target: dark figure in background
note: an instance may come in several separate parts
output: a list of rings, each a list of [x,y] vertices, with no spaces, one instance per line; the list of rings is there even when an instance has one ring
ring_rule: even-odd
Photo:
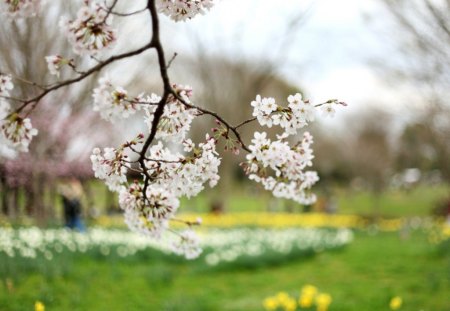
[[[70,180],[61,184],[60,189],[60,193],[62,198],[65,226],[71,229],[81,231],[85,231],[85,226],[82,220],[81,215],[82,215],[81,200],[83,192],[82,191],[82,187],[79,181],[75,179]]]

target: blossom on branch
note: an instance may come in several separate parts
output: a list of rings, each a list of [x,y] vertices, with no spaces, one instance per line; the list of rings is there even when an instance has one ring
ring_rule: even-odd
[[[4,138],[6,138],[8,145],[14,149],[20,152],[28,152],[28,148],[33,136],[35,136],[38,134],[38,130],[32,127],[31,122],[29,118],[20,118],[17,114],[13,114],[7,119],[1,122],[1,128]]]
[[[312,204],[316,197],[310,192],[311,188],[319,179],[317,172],[310,170],[314,157],[312,147],[313,137],[307,132],[294,144],[288,140],[316,119],[316,110],[321,110],[325,116],[334,116],[336,105],[347,105],[336,100],[314,105],[297,93],[287,97],[286,105],[278,105],[274,98],[257,96],[251,103],[253,117],[235,126],[231,125],[217,113],[195,105],[191,102],[192,88],[186,85],[171,84],[167,69],[172,61],[166,62],[160,36],[159,12],[176,21],[185,21],[209,10],[214,5],[215,0],[150,0],[145,8],[134,12],[122,13],[113,10],[118,1],[111,1],[111,7],[103,0],[84,0],[74,19],[61,18],[60,24],[75,53],[81,55],[89,55],[98,63],[85,71],[78,71],[72,59],[67,59],[59,55],[45,56],[49,73],[59,77],[62,66],[69,65],[77,75],[59,83],[41,85],[25,79],[16,78],[22,83],[33,87],[40,91],[32,97],[23,99],[10,97],[10,92],[14,87],[11,76],[0,73],[0,157],[4,154],[3,145],[18,151],[27,151],[32,138],[38,131],[32,127],[30,119],[18,115],[22,113],[30,114],[45,96],[54,91],[87,78],[119,60],[138,55],[150,49],[156,49],[164,91],[160,94],[131,96],[124,88],[114,85],[108,77],[102,77],[93,92],[93,109],[99,112],[101,118],[113,122],[127,118],[141,110],[142,121],[147,127],[147,135],[142,134],[116,148],[95,148],[90,158],[95,176],[105,182],[109,189],[118,193],[120,207],[124,212],[125,222],[131,230],[159,239],[169,228],[171,221],[183,221],[176,218],[181,198],[197,196],[207,185],[214,188],[220,179],[219,170],[221,159],[216,150],[218,140],[225,139],[225,149],[237,154],[241,151],[247,152],[246,162],[242,164],[249,179],[253,180],[277,197],[290,199],[302,204]],[[95,57],[97,53],[113,46],[116,41],[116,30],[112,28],[112,15],[131,16],[144,11],[149,11],[152,21],[152,40],[140,48],[100,60]],[[184,221],[189,230],[177,234],[180,240],[172,245],[173,251],[190,259],[197,257],[201,252],[198,238],[190,228],[201,223]],[[194,119],[204,115],[214,117],[219,127],[213,129],[214,137],[205,134],[205,141],[194,143],[188,136]],[[33,14],[40,0],[0,0],[0,10],[12,16],[28,16]],[[241,127],[256,120],[262,127],[277,127],[282,130],[274,139],[263,131],[255,132],[250,144],[246,144],[239,131]],[[136,180],[130,183],[127,177],[127,172],[134,172]],[[14,111],[11,106],[14,100],[22,104]]]
[[[160,142],[149,149],[148,159],[146,162],[146,168],[149,175],[154,177],[153,183],[161,186],[172,191],[176,196],[185,196],[190,197],[195,196],[204,189],[204,185],[207,181],[210,187],[214,187],[220,178],[218,174],[218,169],[221,161],[216,151],[216,140],[207,136],[205,142],[193,147],[192,151],[192,155],[184,156],[178,153],[173,153]]]
[[[119,192],[121,190],[122,184],[126,183],[127,180],[126,175],[127,171],[127,167],[123,160],[128,157],[123,153],[123,149],[104,148],[103,156],[99,148],[94,148],[93,153],[90,158],[92,163],[92,168],[95,174],[95,177],[105,181],[105,183],[111,191],[115,191]]]
[[[120,119],[127,118],[141,108],[139,104],[134,103],[135,100],[128,97],[127,91],[120,87],[114,87],[108,77],[104,77],[99,80],[99,86],[93,90],[94,107],[94,111],[99,111],[102,118],[108,121],[114,122]]]
[[[20,17],[24,18],[36,15],[39,8],[40,0],[0,0],[0,12],[5,14],[11,17]]]
[[[257,95],[256,100],[251,102],[251,104],[254,108],[253,112],[253,116],[256,117],[260,125],[270,127],[273,125],[278,125],[285,130],[286,135],[296,135],[298,130],[308,125],[308,123],[314,121],[315,115],[315,107],[308,101],[302,100],[301,94],[297,93],[297,94],[288,96],[288,107],[278,106],[273,98],[261,98],[261,96]]]
[[[4,145],[0,155],[7,154],[13,154],[12,150],[20,152],[28,152],[28,148],[33,136],[37,136],[38,130],[32,127],[31,120],[28,118],[22,118],[16,113],[11,113],[11,106],[7,99],[0,97],[0,125],[2,136],[1,141],[5,143],[6,149]],[[14,88],[11,76],[7,75],[0,75],[0,96],[8,97],[11,94],[8,92]]]
[[[212,8],[214,4],[214,0],[156,0],[156,5],[159,12],[169,17],[175,21],[185,21],[194,17],[199,14],[205,14],[205,12]]]
[[[10,95],[9,91],[13,89],[14,87],[11,76],[7,75],[4,75],[0,74],[0,96],[8,96]]]
[[[304,133],[303,139],[294,146],[289,146],[288,142],[281,139],[271,141],[265,132],[255,132],[253,141],[249,148],[251,152],[246,156],[247,162],[243,164],[246,173],[250,179],[262,184],[266,190],[272,191],[274,196],[284,198],[291,199],[301,204],[312,204],[315,200],[315,196],[307,192],[318,180],[318,176],[316,172],[312,171],[304,171],[305,168],[312,165],[313,153],[310,147],[312,143],[312,137],[308,132]]]
[[[160,138],[167,141],[182,142],[185,138],[187,133],[190,129],[192,121],[199,112],[195,109],[189,108],[172,95],[170,95],[164,108],[163,114],[158,124],[156,138]],[[178,96],[186,103],[190,103],[190,98],[192,95],[192,90],[189,86],[179,85],[174,85],[173,87]],[[154,118],[154,113],[157,109],[155,105],[149,105],[144,108],[146,115],[145,122],[151,132]],[[153,99],[145,99],[150,103],[154,103],[157,98],[153,95]]]
[[[110,48],[116,41],[116,30],[111,27],[112,21],[112,14],[108,14],[109,10],[103,6],[105,5],[94,1],[84,0],[84,6],[79,9],[75,20],[70,20],[65,17],[61,18],[60,25],[72,46],[75,53],[81,55],[95,55],[100,51],[106,48]]]
[[[50,74],[55,75],[58,77],[60,76],[60,71],[63,66],[68,65],[74,67],[74,65],[73,60],[67,59],[59,55],[52,55],[50,56],[46,56],[45,58]]]

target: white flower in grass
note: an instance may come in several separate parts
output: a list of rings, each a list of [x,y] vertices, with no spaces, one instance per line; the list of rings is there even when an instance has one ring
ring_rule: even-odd
[[[200,240],[193,230],[185,230],[179,234],[179,239],[172,244],[172,248],[173,252],[179,255],[184,255],[186,259],[195,259],[201,254],[202,250],[200,246]]]

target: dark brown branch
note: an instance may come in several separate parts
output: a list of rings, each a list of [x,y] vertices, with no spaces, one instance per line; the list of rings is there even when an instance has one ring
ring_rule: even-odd
[[[168,70],[172,63],[174,61],[178,54],[175,52],[172,57],[169,61],[166,67],[167,71]]]
[[[122,17],[126,17],[138,14],[146,11],[147,9],[147,7],[133,12],[127,13],[121,13],[113,11],[111,11],[111,14],[117,16]]]
[[[237,129],[240,127],[247,124],[252,122],[258,119],[255,116],[254,118],[248,119],[235,126],[234,129],[238,130]]]
[[[114,1],[110,7],[108,7],[108,9],[106,11],[107,13],[103,21],[103,22],[107,22],[106,21],[111,13],[112,13],[112,11],[117,4],[118,2],[118,0],[114,0]]]
[[[58,89],[78,82],[84,79],[94,73],[99,71],[106,66],[116,61],[133,56],[140,54],[145,51],[153,47],[152,41],[138,49],[125,53],[112,56],[104,61],[100,63],[88,70],[84,73],[75,78],[66,80],[62,82],[45,89],[45,90],[38,95],[30,99],[24,101],[23,105],[22,105],[16,110],[16,114],[20,112],[29,105],[33,103],[32,109],[34,109],[41,99],[49,93]]]
[[[160,39],[160,29],[156,6],[154,0],[148,0],[147,7],[150,13],[152,25],[152,37],[150,45],[156,49],[161,78],[163,83],[164,89],[163,95],[154,113],[150,134],[145,141],[141,151],[139,160],[144,176],[144,184],[143,193],[145,199],[146,197],[146,190],[149,184],[151,178],[145,168],[145,155],[149,147],[155,138],[159,121],[163,114],[165,105],[172,90],[171,87],[167,71],[164,51]]]
[[[229,130],[233,133],[243,149],[248,152],[252,152],[250,150],[245,144],[242,139],[240,134],[237,130],[236,128],[231,125],[219,115],[216,113],[207,109],[196,106],[192,104],[188,103],[182,98],[172,89],[171,90],[171,94],[179,101],[184,105],[192,109],[195,109],[203,113],[214,117],[224,125]]]
[[[430,1],[431,0],[425,0],[425,3],[428,9],[432,15],[435,19],[438,25],[446,34],[446,35],[450,37],[450,28],[447,24],[448,18],[446,22],[446,19],[439,11]]]

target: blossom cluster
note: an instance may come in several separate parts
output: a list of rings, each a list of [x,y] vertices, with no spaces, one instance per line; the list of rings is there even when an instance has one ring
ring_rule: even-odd
[[[320,179],[315,171],[304,171],[305,168],[312,165],[313,153],[311,147],[312,141],[312,137],[307,131],[303,135],[303,139],[293,146],[289,146],[289,143],[283,139],[271,141],[265,132],[255,132],[253,141],[249,148],[251,152],[246,157],[247,161],[244,165],[246,173],[250,179],[262,184],[266,190],[272,191],[274,196],[284,198],[291,199],[301,204],[312,204],[315,200],[315,196],[306,192]]]
[[[187,133],[190,129],[192,121],[198,113],[197,109],[192,109],[188,107],[173,95],[170,95],[165,105],[163,114],[158,125],[156,135],[156,139],[160,138],[167,141],[182,142],[185,138]],[[152,96],[145,99],[144,102],[151,103],[145,107],[146,116],[145,121],[150,131],[151,131],[154,118],[154,112],[156,111],[156,107],[154,104],[159,102],[162,99],[153,94],[152,93]],[[190,98],[192,95],[192,88],[188,86],[174,84],[173,88],[179,97],[186,103],[190,104]]]
[[[196,146],[190,141],[185,142],[186,150],[192,149],[192,156],[184,156],[178,153],[173,153],[160,142],[150,148],[146,162],[146,174],[152,177],[152,181],[144,191],[144,185],[136,182],[127,187],[122,187],[119,194],[119,204],[125,212],[125,221],[131,230],[143,233],[152,237],[158,238],[169,226],[169,221],[174,217],[179,205],[179,197],[184,196],[190,197],[196,195],[203,189],[206,182],[212,187],[216,185],[219,178],[218,171],[220,161],[215,150],[215,140],[207,137],[207,141]],[[180,235],[180,243],[176,244],[179,253],[184,253],[187,258],[193,258],[193,254],[198,254],[197,239],[193,237],[194,233],[188,230],[188,233]]]
[[[11,76],[7,75],[4,75],[0,74],[0,96],[8,96],[10,95],[9,91],[13,89],[14,87]],[[4,100],[2,97],[1,100]]]
[[[139,110],[141,106],[135,103],[135,99],[129,98],[127,91],[121,87],[113,86],[109,78],[105,76],[99,80],[99,86],[93,90],[93,106],[94,111],[99,111],[102,118],[108,121],[114,122],[120,119],[127,118],[138,110]]]
[[[17,114],[13,114],[11,117],[4,121],[1,125],[2,133],[11,147],[20,152],[27,152],[30,143],[33,137],[37,135],[38,131],[37,129],[33,128],[31,122],[29,118],[20,118]]]
[[[96,177],[104,181],[110,190],[118,193],[120,206],[124,211],[125,221],[132,230],[157,238],[169,227],[169,221],[174,220],[182,196],[193,197],[204,189],[207,182],[213,188],[219,181],[218,168],[221,161],[216,150],[218,139],[225,139],[226,148],[238,154],[240,148],[249,152],[244,166],[249,178],[261,184],[277,197],[287,198],[303,204],[312,204],[316,198],[309,190],[318,180],[317,172],[305,170],[312,165],[313,153],[311,148],[312,136],[305,131],[301,140],[292,146],[287,139],[298,134],[300,130],[314,120],[317,108],[322,110],[325,115],[334,116],[336,104],[346,105],[336,100],[330,100],[323,104],[313,105],[298,93],[287,97],[287,107],[277,105],[274,98],[263,98],[259,95],[251,103],[254,118],[262,126],[270,127],[278,125],[284,132],[274,140],[265,132],[255,132],[251,144],[247,147],[234,126],[218,120],[221,129],[216,129],[214,138],[207,134],[205,141],[196,144],[189,139],[188,133],[195,118],[203,114],[209,114],[223,120],[214,113],[191,104],[192,88],[181,84],[168,85],[168,79],[164,79],[164,92],[161,97],[157,94],[130,96],[124,88],[114,85],[108,77],[102,77],[93,92],[93,108],[105,120],[112,122],[127,118],[141,110],[144,125],[148,128],[149,141],[143,142],[144,134],[140,134],[137,138],[116,148],[94,149],[91,157],[92,167]],[[104,0],[82,0],[83,4],[74,18],[61,18],[60,25],[76,54],[95,57],[99,52],[112,47],[116,41],[117,32],[112,25],[112,19],[115,14]],[[11,111],[10,103],[6,100],[13,85],[9,76],[0,75],[0,123],[3,139],[15,150],[26,151],[33,136],[37,135],[37,130],[32,127],[30,119],[21,117]],[[215,0],[155,0],[157,11],[176,21],[185,21],[206,12],[214,5]],[[3,10],[14,16],[27,16],[35,12],[40,0],[0,0]],[[179,234],[179,241],[173,245],[175,252],[184,254],[189,258],[197,257],[200,252],[198,239],[190,230]],[[78,73],[72,59],[67,59],[60,55],[50,55],[45,58],[50,74],[59,76],[62,67],[68,65]],[[79,80],[113,61],[113,57],[80,75]],[[43,88],[42,98],[48,92],[78,80],[73,79],[49,89]],[[131,171],[136,172],[140,179],[130,183],[126,175]],[[155,37],[147,48],[156,47]],[[22,109],[32,102],[24,100]]]
[[[290,135],[297,135],[299,130],[315,120],[316,109],[321,109],[325,116],[334,116],[336,105],[347,105],[334,99],[318,105],[311,104],[309,100],[303,100],[302,95],[298,93],[287,97],[288,104],[287,108],[277,105],[274,98],[262,98],[259,94],[251,104],[253,111],[253,115],[260,125],[271,128],[275,124],[283,129],[282,135],[277,135],[277,139],[272,141],[265,132],[255,132],[249,148],[250,152],[246,157],[246,161],[243,165],[249,178],[263,185],[265,189],[273,192],[274,196],[293,200],[301,204],[311,204],[315,202],[316,198],[314,194],[309,193],[309,190],[319,179],[316,171],[305,171],[306,167],[312,166],[313,154],[311,147],[313,140],[309,132],[304,132],[301,140],[291,147],[287,139]]]
[[[95,148],[90,158],[92,163],[93,170],[95,174],[95,177],[105,181],[105,183],[111,191],[118,191],[121,189],[121,185],[127,181],[126,177],[127,169],[127,165],[123,160],[127,157],[123,152],[122,148],[117,150],[113,148],[104,148],[103,156],[99,148]]]
[[[45,57],[50,74],[55,75],[58,77],[60,76],[60,72],[61,68],[65,65],[70,65],[68,66],[74,67],[73,59],[67,59],[63,57],[60,55],[51,55]]]
[[[27,17],[34,16],[39,8],[40,0],[0,0],[0,12],[1,12],[11,17]]]
[[[37,135],[38,131],[32,127],[31,122],[29,118],[21,118],[18,114],[10,112],[11,106],[5,97],[11,96],[10,95],[9,91],[14,88],[11,77],[7,75],[0,75],[0,126],[3,140],[5,141],[5,145],[10,149],[22,152],[27,152],[28,148],[33,136]],[[9,150],[5,150],[6,153],[9,153]]]
[[[288,107],[284,107],[277,105],[274,98],[262,98],[258,94],[255,100],[250,103],[253,108],[253,115],[257,120],[261,126],[266,126],[270,128],[274,125],[277,125],[284,129],[285,136],[297,134],[299,130],[315,120],[316,108],[321,109],[324,115],[333,117],[335,113],[335,104],[346,105],[345,103],[334,100],[330,100],[324,103],[317,105],[311,104],[309,100],[303,100],[300,92],[287,97]]]
[[[184,21],[188,19],[192,19],[194,17],[198,14],[204,14],[208,10],[214,5],[214,0],[157,0],[156,5],[159,12],[169,17],[175,21]]]
[[[183,145],[188,155],[183,155],[177,152],[173,152],[161,142],[150,147],[145,158],[145,169],[142,174],[151,178],[145,183],[136,181],[128,185],[126,174],[130,164],[126,151],[133,151],[135,145],[142,141],[137,140],[124,144],[119,149],[105,148],[103,154],[100,149],[95,148],[91,156],[92,166],[96,177],[105,181],[111,191],[119,192],[119,205],[124,211],[125,222],[132,231],[136,231],[154,238],[160,238],[163,232],[169,227],[169,223],[174,217],[179,205],[179,197],[184,196],[190,197],[196,195],[204,188],[204,184],[208,182],[210,187],[215,186],[219,180],[218,169],[220,162],[216,149],[216,141],[206,135],[206,141],[197,145],[190,140],[184,140]],[[194,232],[188,231],[190,233],[180,234],[180,242],[175,245],[176,252],[185,254],[187,258],[193,258],[198,252],[197,239],[193,237]]]
[[[116,30],[112,28],[112,16],[104,5],[94,1],[84,0],[84,5],[78,10],[76,19],[70,20],[66,17],[61,18],[60,25],[72,46],[75,53],[81,55],[94,55],[103,49],[111,47],[116,42]]]

